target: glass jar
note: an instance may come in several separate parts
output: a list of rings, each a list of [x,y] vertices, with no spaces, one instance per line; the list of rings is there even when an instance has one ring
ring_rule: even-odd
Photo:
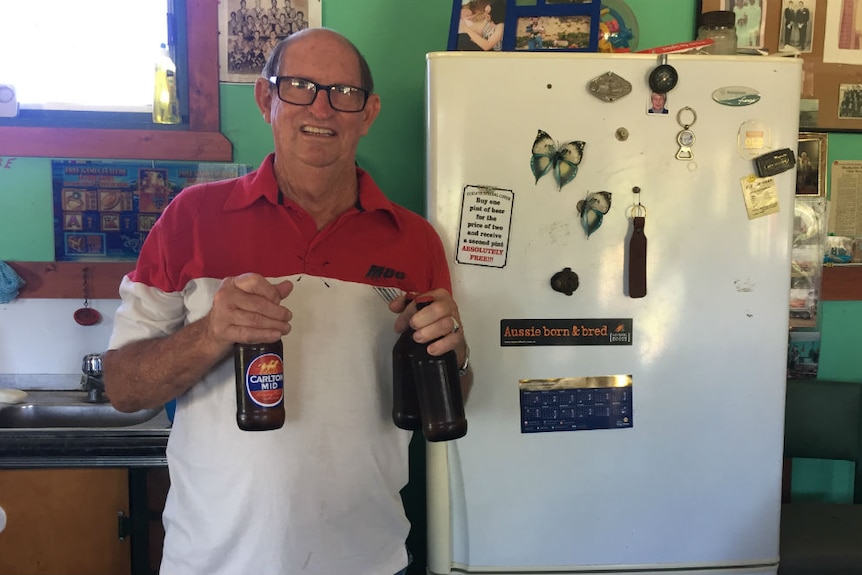
[[[737,50],[737,38],[735,26],[735,16],[733,11],[712,11],[702,13],[698,30],[697,40],[712,39],[714,43],[701,49],[703,53],[714,55],[735,55]]]

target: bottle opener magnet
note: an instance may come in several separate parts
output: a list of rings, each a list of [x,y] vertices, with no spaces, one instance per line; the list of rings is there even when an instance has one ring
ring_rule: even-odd
[[[688,161],[693,159],[693,155],[691,147],[695,141],[695,137],[693,133],[689,128],[696,122],[697,116],[695,111],[690,107],[687,106],[680,109],[677,114],[677,121],[683,129],[677,134],[677,141],[680,147],[676,155],[676,159]],[[688,122],[683,120],[684,115],[690,115],[692,120]]]

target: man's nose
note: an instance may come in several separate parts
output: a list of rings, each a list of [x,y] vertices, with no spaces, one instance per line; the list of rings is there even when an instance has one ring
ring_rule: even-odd
[[[315,111],[327,113],[334,111],[330,103],[328,90],[324,90],[318,89],[315,93],[314,98],[309,106]]]

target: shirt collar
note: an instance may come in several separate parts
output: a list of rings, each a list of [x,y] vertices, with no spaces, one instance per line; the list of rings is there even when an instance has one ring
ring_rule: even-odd
[[[274,205],[289,203],[300,209],[296,204],[284,198],[279,190],[274,171],[274,161],[275,155],[271,153],[265,157],[259,168],[247,176],[239,179],[236,186],[223,206],[226,211],[240,210],[248,207],[260,198],[264,199]],[[401,226],[399,219],[391,201],[384,194],[370,175],[363,169],[356,167],[356,172],[359,185],[359,195],[355,205],[356,209],[362,212],[368,212],[379,210],[387,212],[391,217],[396,225]]]

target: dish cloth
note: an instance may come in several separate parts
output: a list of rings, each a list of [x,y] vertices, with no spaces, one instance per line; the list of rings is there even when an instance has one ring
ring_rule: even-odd
[[[19,295],[19,289],[26,283],[7,263],[0,261],[0,304],[9,303]]]
[[[14,404],[21,403],[27,396],[26,391],[12,388],[4,388],[0,390],[0,407],[4,404]]]

